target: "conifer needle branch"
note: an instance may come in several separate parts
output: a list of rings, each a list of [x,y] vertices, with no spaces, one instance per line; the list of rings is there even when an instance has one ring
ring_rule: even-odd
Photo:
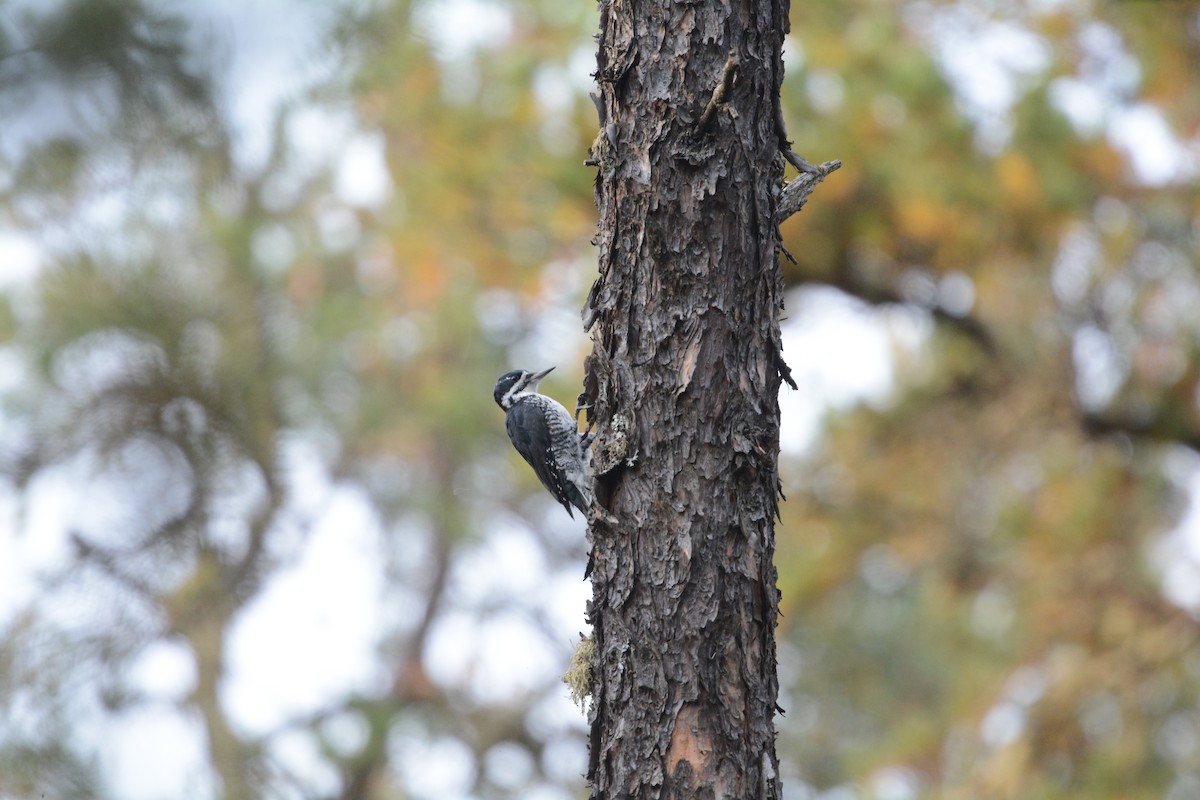
[[[1160,413],[1147,419],[1096,412],[1082,411],[1081,416],[1081,423],[1086,432],[1094,436],[1108,436],[1116,434],[1124,434],[1135,439],[1173,443],[1200,453],[1200,432],[1180,424],[1168,415]]]

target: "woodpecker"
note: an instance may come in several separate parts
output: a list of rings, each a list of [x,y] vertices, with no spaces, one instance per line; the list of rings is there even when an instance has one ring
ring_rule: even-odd
[[[506,413],[506,429],[513,446],[531,466],[543,485],[564,507],[573,518],[572,505],[586,515],[592,499],[586,473],[589,437],[580,435],[575,420],[563,406],[553,399],[537,392],[539,382],[555,368],[551,367],[539,372],[516,370],[501,375],[494,387],[494,399]]]

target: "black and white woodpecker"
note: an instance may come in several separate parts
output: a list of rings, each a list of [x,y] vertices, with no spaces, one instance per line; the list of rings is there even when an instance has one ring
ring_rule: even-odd
[[[513,446],[531,466],[543,485],[573,516],[572,505],[586,515],[593,499],[587,480],[587,456],[590,437],[580,435],[576,421],[562,405],[553,399],[537,392],[538,384],[554,367],[537,372],[515,370],[501,375],[494,387],[494,399],[506,413],[506,429]]]

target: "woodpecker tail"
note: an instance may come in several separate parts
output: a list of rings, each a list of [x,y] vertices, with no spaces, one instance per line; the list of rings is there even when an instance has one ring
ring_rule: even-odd
[[[570,504],[580,511],[586,519],[593,500],[590,490],[587,486],[585,480],[578,483],[573,483],[569,485],[568,492]],[[564,504],[567,508],[568,512],[573,518],[573,514],[570,507]]]

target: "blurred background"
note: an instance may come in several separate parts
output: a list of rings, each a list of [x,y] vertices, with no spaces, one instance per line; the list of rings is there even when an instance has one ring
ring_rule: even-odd
[[[567,518],[510,448],[490,389],[501,371],[559,365],[547,390],[571,406],[588,348],[577,314],[595,272],[593,170],[582,166],[597,123],[591,101],[596,6],[559,0],[377,0],[373,2],[3,0],[0,14],[0,798],[584,798],[587,724],[560,679],[584,625],[584,523]],[[801,390],[782,392],[785,495],[778,535],[781,705],[778,746],[787,798],[1200,798],[1200,4],[1125,0],[810,0],[794,6],[783,103],[796,150],[812,161],[845,161],[783,230],[789,251],[785,351]]]

